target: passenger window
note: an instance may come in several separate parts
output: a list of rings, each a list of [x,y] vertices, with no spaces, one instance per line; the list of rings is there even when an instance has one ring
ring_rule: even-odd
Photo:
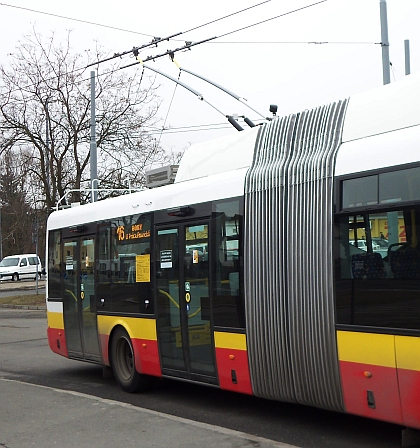
[[[27,265],[27,260],[28,259],[24,258],[22,260],[21,258],[20,267],[28,266]]]
[[[215,248],[216,252],[215,261],[215,279],[213,291],[213,313],[214,325],[224,327],[245,328],[244,301],[242,287],[241,268],[242,258],[241,254],[242,250],[241,240],[242,236],[242,216],[240,212],[240,205],[239,200],[220,203],[216,203],[214,207],[215,237]]]
[[[150,280],[150,238],[151,220],[150,215],[136,215],[114,220],[109,223],[103,223],[99,225],[98,234],[99,259],[97,261],[98,293],[98,310],[109,311],[135,313],[153,313],[153,304]]]
[[[62,297],[61,286],[63,277],[65,270],[63,263],[61,261],[61,234],[59,230],[49,232],[48,243],[48,258],[47,262],[48,276],[48,298],[58,298]]]
[[[335,247],[336,297],[337,323],[367,326],[420,329],[420,208],[411,208],[372,214],[345,215],[337,216],[335,226],[336,232]]]

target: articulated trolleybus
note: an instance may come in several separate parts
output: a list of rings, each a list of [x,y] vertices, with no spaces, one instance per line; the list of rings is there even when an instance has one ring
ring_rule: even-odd
[[[47,298],[49,345],[53,351],[65,357],[111,366],[119,386],[130,392],[148,387],[153,377],[176,378],[251,395],[349,413],[420,429],[420,75],[411,75],[400,81],[335,103],[272,120],[267,124],[187,149],[172,184],[53,212],[48,221],[48,275]]]

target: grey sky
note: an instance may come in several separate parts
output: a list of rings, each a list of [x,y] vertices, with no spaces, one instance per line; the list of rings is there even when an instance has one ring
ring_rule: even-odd
[[[247,99],[250,106],[263,114],[269,115],[269,104],[278,104],[278,115],[282,115],[347,97],[382,84],[382,73],[379,0],[330,0],[238,32],[231,32],[317,2],[317,0],[273,0],[244,12],[187,33],[191,29],[257,4],[258,0],[241,0],[202,2],[188,0],[144,2],[125,1],[84,1],[60,2],[49,0],[11,0],[0,5],[1,20],[0,61],[7,64],[8,53],[12,53],[17,42],[34,27],[47,36],[53,30],[59,38],[69,29],[73,30],[73,42],[79,51],[94,47],[96,41],[113,52],[121,52],[150,41],[152,36],[163,37],[182,32],[181,36],[140,53],[142,58],[182,46],[185,41],[197,41],[215,36],[225,36],[176,54],[176,60],[183,67],[208,78]],[[226,119],[212,108],[181,87],[177,88],[170,108],[175,84],[158,75],[157,80],[162,86],[159,93],[163,100],[161,109],[162,123],[167,115],[166,126],[177,132],[162,134],[161,143],[168,149],[181,150],[191,144],[237,131],[228,124],[222,129],[205,131],[199,126],[226,123]],[[417,21],[420,16],[420,0],[387,0],[392,82],[404,76],[404,39],[410,39],[412,72],[419,71],[420,28]],[[182,73],[181,80],[203,94],[204,98],[225,114],[237,113],[258,120],[254,112],[225,94],[186,73]],[[134,31],[130,33],[58,18],[10,7],[5,4],[23,7]],[[147,64],[177,78],[179,69],[166,57]],[[198,127],[196,132],[179,132],[190,126]],[[134,62],[128,56],[126,62]],[[307,42],[330,42],[318,44]]]

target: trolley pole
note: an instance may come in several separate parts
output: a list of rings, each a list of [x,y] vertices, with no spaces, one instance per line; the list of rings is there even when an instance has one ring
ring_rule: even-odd
[[[387,9],[386,0],[380,0],[380,10],[381,32],[381,40],[382,54],[383,76],[383,85],[390,83],[390,66],[389,47],[388,32],[387,13]]]
[[[91,193],[91,202],[97,202],[97,192],[95,188],[97,188],[97,154],[96,137],[96,133],[95,96],[95,71],[91,71],[91,116],[90,125],[91,129],[90,138],[90,163],[91,185],[92,192]]]
[[[405,75],[409,75],[411,73],[410,62],[410,53],[409,40],[404,40],[405,58]]]

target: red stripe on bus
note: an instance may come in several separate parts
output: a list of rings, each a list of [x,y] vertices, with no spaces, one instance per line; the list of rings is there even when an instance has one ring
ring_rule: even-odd
[[[139,339],[132,339],[133,348],[135,355],[136,368],[140,373],[150,375],[161,377],[162,375],[160,362],[157,341],[153,340]]]
[[[350,362],[344,361],[340,361],[340,367],[344,400],[346,411],[353,414],[399,424],[403,423],[396,368]]]
[[[253,395],[250,377],[247,351],[243,350],[220,348],[216,348],[216,359],[220,388],[223,389]]]
[[[47,335],[50,348],[52,351],[65,357],[68,357],[68,353],[67,349],[65,333],[63,329],[59,329],[48,327],[47,331]]]
[[[420,429],[420,371],[403,369],[398,369],[398,378],[402,408],[403,420],[404,425],[412,428],[416,428]]]
[[[106,366],[110,366],[109,355],[109,335],[103,334],[99,334],[100,341],[102,354],[102,358],[103,362]]]

